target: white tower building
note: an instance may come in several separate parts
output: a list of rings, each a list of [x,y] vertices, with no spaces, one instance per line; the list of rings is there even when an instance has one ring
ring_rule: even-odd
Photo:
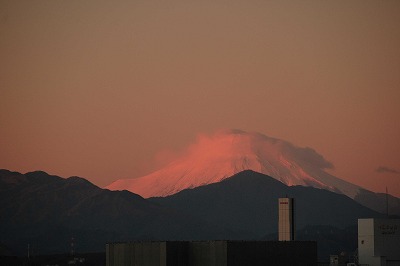
[[[294,199],[292,198],[279,198],[279,230],[278,228],[279,241],[291,241],[295,240],[295,233],[294,212]]]
[[[358,239],[359,265],[380,266],[400,266],[400,219],[375,219],[372,218],[368,219],[358,219]]]

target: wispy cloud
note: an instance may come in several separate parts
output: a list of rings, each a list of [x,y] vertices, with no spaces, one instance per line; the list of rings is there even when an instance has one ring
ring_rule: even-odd
[[[400,172],[398,170],[384,166],[379,166],[375,171],[379,173],[387,173],[396,174],[400,174]]]

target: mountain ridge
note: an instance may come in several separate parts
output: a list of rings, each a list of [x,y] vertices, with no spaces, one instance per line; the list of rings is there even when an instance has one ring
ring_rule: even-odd
[[[295,186],[288,186],[271,177],[247,169],[220,182],[181,191],[171,196],[150,198],[149,200],[170,208],[176,209],[218,224],[222,224],[231,228],[240,229],[249,228],[251,234],[260,235],[277,231],[278,217],[277,199],[284,196],[294,197],[296,200],[297,224],[300,228],[306,225],[334,225],[338,227],[344,227],[356,224],[358,218],[375,217],[381,217],[382,215],[361,205],[345,195],[311,187]]]
[[[112,191],[100,188],[81,178],[63,178],[49,175],[43,172],[25,175],[0,169],[0,244],[20,254],[26,251],[26,245],[30,244],[32,251],[37,254],[66,253],[70,252],[70,240],[74,237],[76,252],[103,251],[105,243],[117,241],[164,240],[260,240],[270,233],[275,234],[277,230],[277,218],[278,214],[277,199],[287,195],[296,199],[296,215],[298,230],[304,226],[342,228],[355,225],[358,218],[383,216],[359,204],[345,195],[311,187],[288,186],[271,177],[249,170],[241,172],[220,182],[183,190],[176,194],[163,198],[155,198],[145,199],[128,191]],[[337,247],[346,247],[346,243],[335,241],[335,247],[326,242],[324,254],[335,252]],[[5,186],[6,182],[12,185]]]
[[[236,232],[229,232],[220,228],[216,225],[210,225],[200,219],[185,215],[144,199],[140,196],[127,191],[110,191],[106,189],[102,189],[82,178],[64,178],[49,175],[41,171],[23,174],[0,169],[0,243],[5,244],[17,252],[25,251],[27,243],[44,253],[68,253],[71,236],[76,239],[78,249],[88,251],[95,251],[104,250],[105,243],[111,241],[144,240],[179,240],[190,239],[199,240],[205,237],[231,235],[236,236]]]

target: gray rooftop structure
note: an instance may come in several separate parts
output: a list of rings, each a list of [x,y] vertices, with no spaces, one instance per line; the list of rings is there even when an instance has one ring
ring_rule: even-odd
[[[259,265],[282,266],[317,266],[317,243],[313,241],[232,241],[221,240],[217,241],[175,241],[115,243],[110,243],[106,245],[106,266],[184,266],[237,266],[250,265],[255,266]]]

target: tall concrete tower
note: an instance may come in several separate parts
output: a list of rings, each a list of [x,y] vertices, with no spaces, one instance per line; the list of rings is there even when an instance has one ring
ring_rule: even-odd
[[[279,207],[278,205],[279,211],[279,241],[293,241],[295,238],[295,233],[294,212],[294,199],[292,198],[279,198]]]

